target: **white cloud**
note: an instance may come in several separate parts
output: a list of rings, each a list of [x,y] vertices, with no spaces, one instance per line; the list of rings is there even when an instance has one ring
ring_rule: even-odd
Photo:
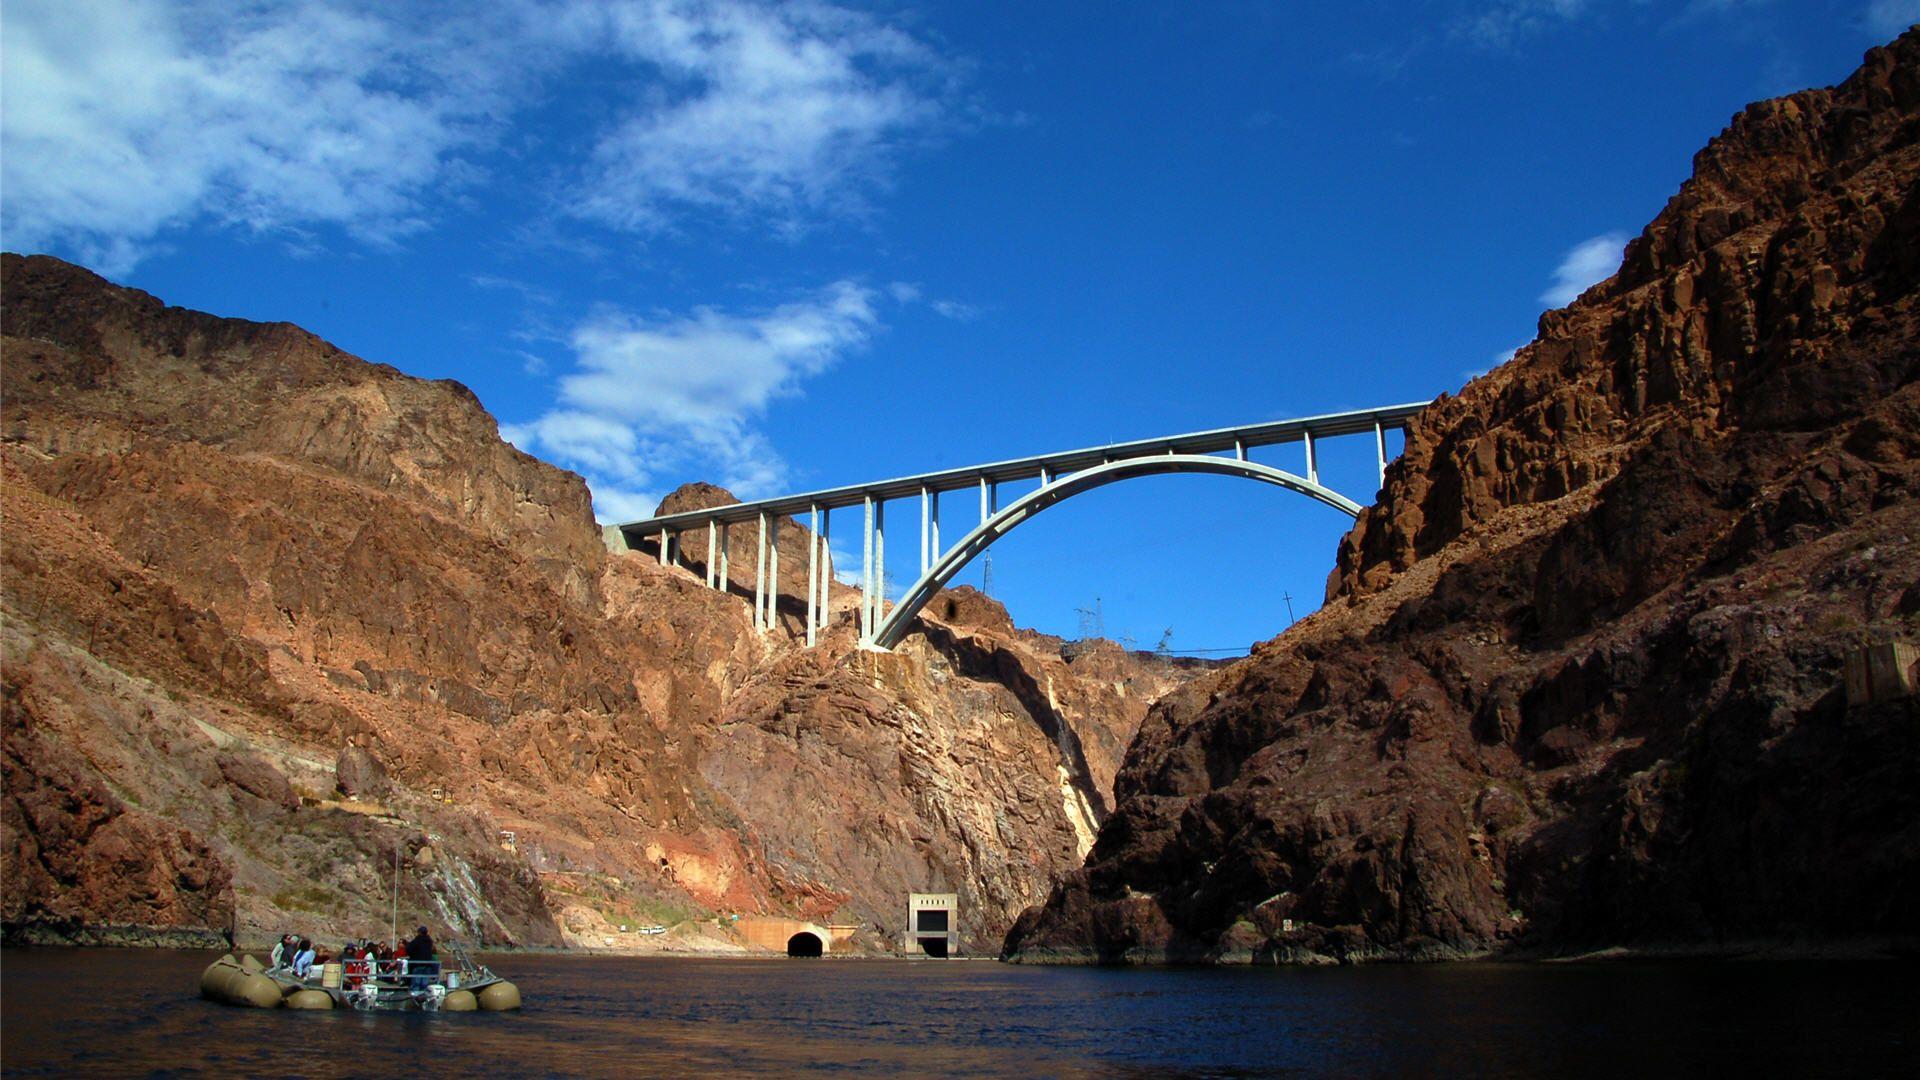
[[[1519,347],[1515,347],[1503,350],[1493,356],[1486,367],[1474,369],[1466,369],[1461,372],[1464,380],[1469,382],[1486,374],[1504,365],[1514,359],[1517,354]]]
[[[819,2],[617,0],[501,0],[471,5],[393,5],[371,0],[274,0],[240,5],[212,0],[9,0],[0,65],[0,184],[6,192],[0,227],[12,249],[59,249],[114,275],[126,272],[176,230],[204,223],[271,235],[301,251],[323,252],[327,227],[374,246],[391,245],[431,225],[462,191],[489,179],[487,154],[516,117],[564,92],[556,74],[613,67],[626,82],[605,121],[541,146],[549,161],[547,202],[618,228],[663,230],[695,211],[801,230],[811,215],[847,209],[885,178],[896,147],[929,131],[940,115],[949,66],[914,38],[867,15]]]
[[[1518,39],[1540,30],[1552,22],[1574,20],[1590,11],[1588,0],[1501,0],[1460,19],[1456,24],[1455,30],[1477,43],[1488,47],[1503,48],[1512,45]]]
[[[684,315],[644,318],[613,311],[599,312],[576,327],[569,339],[577,364],[559,383],[560,406],[527,423],[502,427],[503,436],[523,449],[583,473],[594,491],[597,509],[605,518],[628,520],[650,514],[665,478],[698,473],[746,498],[776,494],[787,480],[785,463],[754,425],[774,400],[799,393],[802,381],[826,370],[847,353],[864,345],[880,325],[873,290],[842,280],[806,298],[748,316],[704,307]],[[628,514],[614,505],[622,500],[629,506],[645,502],[642,512]]]
[[[436,185],[461,179],[452,155],[478,138],[494,99],[481,82],[486,51],[434,29],[429,19],[412,26],[350,6],[169,4],[148,0],[16,0],[7,6],[3,88],[5,243],[27,250],[61,243],[109,274],[127,271],[165,230],[203,218],[253,231],[283,230],[299,224],[338,226],[365,242],[388,243],[420,228],[433,215],[424,194]]]
[[[931,302],[930,306],[936,313],[945,318],[956,321],[965,322],[978,318],[982,311],[976,306],[955,300],[942,299]]]
[[[1890,39],[1899,35],[1920,21],[1920,0],[1874,0],[1868,5],[1865,15],[1865,21],[1869,31],[1880,37]]]
[[[1612,275],[1620,265],[1627,239],[1624,233],[1609,232],[1581,242],[1570,249],[1553,273],[1553,285],[1538,298],[1555,309],[1569,304],[1588,288]]]
[[[569,10],[565,30],[579,39],[602,42],[632,64],[634,87],[623,118],[596,146],[574,212],[619,228],[650,232],[668,225],[675,211],[709,208],[798,231],[809,214],[859,207],[862,192],[886,180],[889,152],[896,144],[925,131],[937,116],[942,62],[917,40],[864,14],[819,2],[678,4],[663,1],[631,4],[575,3]]]

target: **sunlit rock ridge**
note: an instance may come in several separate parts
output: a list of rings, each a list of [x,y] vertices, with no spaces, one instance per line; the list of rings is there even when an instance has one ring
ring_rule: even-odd
[[[584,482],[512,448],[469,390],[356,359],[291,324],[259,324],[182,310],[53,258],[7,255],[0,264],[0,471],[5,540],[0,588],[0,716],[4,721],[0,910],[8,940],[260,944],[289,929],[331,942],[385,928],[398,850],[400,905],[442,932],[483,944],[720,951],[748,948],[732,917],[765,913],[860,927],[849,947],[868,952],[898,948],[909,892],[958,892],[964,948],[993,953],[1015,916],[1082,859],[1108,806],[1121,755],[1152,699],[1196,670],[1107,649],[1062,658],[1059,641],[1015,629],[996,603],[962,592],[942,597],[904,648],[884,656],[856,649],[851,591],[835,587],[835,621],[820,649],[802,647],[806,542],[797,524],[782,523],[782,622],[766,635],[751,628],[746,580],[714,592],[694,572],[604,550]],[[670,509],[732,498],[712,486],[690,485],[667,500]]]
[[[1866,644],[1920,638],[1920,330],[1914,303],[1920,255],[1920,29],[1874,52],[1845,84],[1750,105],[1695,158],[1693,175],[1628,249],[1618,274],[1540,320],[1539,337],[1511,361],[1422,413],[1378,500],[1340,545],[1324,609],[1245,660],[1190,684],[1155,706],[1117,780],[1117,804],[1086,864],[1014,928],[1006,952],[1019,960],[1290,962],[1566,953],[1608,947],[1724,951],[1750,946],[1899,949],[1920,911],[1920,707],[1911,696],[1850,706],[1842,685],[1847,652]]]

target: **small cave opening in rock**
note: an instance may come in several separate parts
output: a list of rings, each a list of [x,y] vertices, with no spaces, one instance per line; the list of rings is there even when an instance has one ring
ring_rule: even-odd
[[[813,933],[804,931],[790,936],[787,946],[787,956],[792,957],[822,957],[824,950],[822,940]]]
[[[948,958],[948,938],[944,935],[918,938],[918,944],[926,956],[937,958]]]

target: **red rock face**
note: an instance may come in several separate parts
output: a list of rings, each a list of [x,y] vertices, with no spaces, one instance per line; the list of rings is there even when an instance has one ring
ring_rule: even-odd
[[[1066,664],[1057,641],[1015,631],[997,604],[962,592],[935,605],[922,636],[890,658],[870,658],[854,649],[852,589],[833,587],[834,624],[820,650],[802,649],[808,535],[793,521],[780,523],[779,627],[763,636],[749,626],[755,536],[734,531],[728,592],[703,588],[704,535],[684,537],[676,566],[605,551],[582,481],[511,449],[467,390],[365,363],[292,326],[245,323],[174,309],[54,259],[3,257],[0,614],[5,680],[4,920],[10,937],[175,940],[231,930],[248,943],[296,930],[320,940],[366,935],[385,925],[398,852],[401,905],[445,932],[490,944],[599,944],[621,924],[693,923],[718,912],[777,912],[864,923],[867,943],[896,941],[908,891],[959,891],[966,947],[993,950],[1016,914],[1081,859],[1107,806],[1121,754],[1153,695],[1190,674],[1125,655]],[[668,499],[668,511],[734,500],[721,489],[693,484]],[[703,942],[730,946],[709,921]]]
[[[1919,915],[1920,746],[1913,698],[1849,710],[1839,685],[1844,650],[1864,639],[1920,637],[1920,325],[1914,305],[1920,262],[1920,32],[1909,32],[1840,86],[1750,106],[1696,158],[1694,177],[1630,246],[1620,273],[1541,321],[1540,337],[1506,365],[1423,412],[1382,494],[1341,545],[1324,610],[1240,664],[1171,694],[1146,721],[1117,782],[1118,805],[1086,866],[1015,927],[1007,950],[1023,959],[1310,959],[1437,956],[1614,945],[1901,936]]]

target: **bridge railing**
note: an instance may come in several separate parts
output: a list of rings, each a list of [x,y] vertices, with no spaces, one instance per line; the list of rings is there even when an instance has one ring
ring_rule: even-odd
[[[685,537],[705,533],[705,585],[725,590],[731,580],[731,528],[744,525],[755,529],[754,624],[761,631],[773,626],[779,579],[778,523],[785,517],[807,516],[808,576],[805,638],[810,647],[825,627],[831,577],[828,552],[832,510],[860,506],[863,511],[861,634],[863,644],[874,644],[886,617],[885,578],[885,511],[889,501],[920,497],[920,586],[944,560],[953,571],[951,557],[960,553],[941,547],[941,495],[957,491],[977,493],[982,528],[999,513],[999,485],[1038,479],[1040,492],[1065,478],[1101,466],[1146,457],[1226,455],[1245,463],[1253,448],[1299,442],[1304,446],[1304,489],[1319,489],[1318,443],[1327,438],[1372,433],[1382,482],[1387,462],[1386,430],[1405,428],[1427,401],[1127,441],[671,514],[606,526],[606,543],[614,551],[628,551],[652,539],[662,565],[685,556]]]

